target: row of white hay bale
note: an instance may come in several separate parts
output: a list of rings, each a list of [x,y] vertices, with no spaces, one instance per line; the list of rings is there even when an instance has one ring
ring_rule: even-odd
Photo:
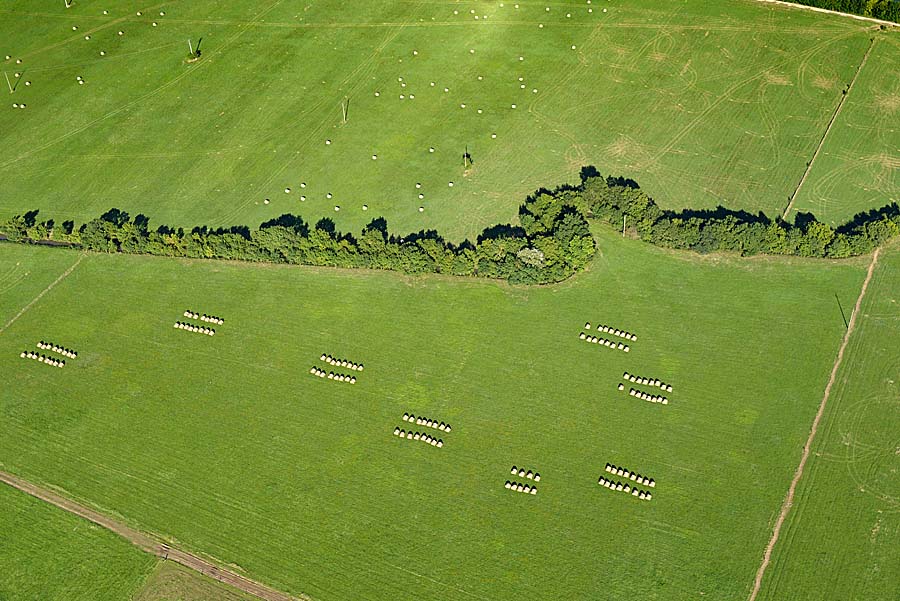
[[[516,475],[539,482],[541,477],[539,473],[528,470],[521,468],[517,468],[516,466],[512,466],[510,473],[512,475]]]
[[[606,463],[605,472],[627,478],[640,484],[643,484],[650,487],[655,487],[655,482],[653,478],[646,477],[621,467],[618,467],[612,464]]]
[[[352,384],[356,384],[356,377],[343,374],[337,374],[333,372],[326,372],[320,369],[316,366],[313,366],[309,371],[310,374],[320,377],[342,382],[346,382]]]
[[[602,324],[597,326],[597,331],[604,333],[609,333],[615,336],[623,338],[635,342],[637,341],[637,336],[629,332]],[[584,330],[590,330],[591,326],[590,322],[586,322]]]
[[[180,322],[176,322],[174,325],[175,328],[191,332],[204,334],[212,336],[216,333],[214,329],[201,326],[196,326],[191,324]]]
[[[41,341],[37,343],[37,347],[43,350],[50,350],[54,352],[58,353],[70,358],[77,358],[77,352],[71,350],[55,344],[54,344]]]
[[[623,379],[630,382],[639,384],[657,387],[668,392],[672,392],[672,386],[661,381],[662,380],[642,377],[626,372],[623,375]]]
[[[224,319],[218,317],[205,314],[201,314],[188,310],[183,313],[183,316],[189,318],[194,319],[198,319],[201,321],[222,325],[224,324]]]
[[[626,352],[630,352],[630,347],[622,343],[617,343],[604,338],[599,338],[594,336],[588,335],[583,332],[579,333],[579,339],[592,343],[599,344],[609,348],[620,350]]]
[[[669,401],[667,397],[657,395],[653,395],[631,388],[629,391],[629,395],[653,403],[659,403],[664,405],[668,405]],[[624,390],[624,385],[620,384],[619,386],[619,390]]]
[[[641,490],[626,483],[618,482],[614,482],[601,476],[598,480],[598,484],[611,490],[625,492],[626,494],[630,493],[631,495],[643,500],[652,500],[652,492]]]
[[[50,357],[30,351],[24,351],[20,353],[20,358],[34,359],[51,366],[61,367],[65,367],[65,361],[63,360]]]
[[[526,494],[537,495],[537,488],[533,486],[515,482],[506,481],[505,486],[506,489],[516,492],[521,492]]]
[[[410,413],[404,413],[402,417],[403,421],[434,428],[442,431],[449,432],[451,431],[451,427],[449,423],[439,422],[430,418],[418,417]]]
[[[428,434],[410,431],[406,431],[397,426],[394,430],[394,435],[409,440],[416,440],[421,441],[441,449],[443,445],[442,439],[435,438]]]
[[[346,367],[354,371],[363,371],[364,367],[362,364],[358,364],[344,359],[337,359],[328,354],[323,353],[320,357],[320,360],[330,364],[331,365],[339,367]]]

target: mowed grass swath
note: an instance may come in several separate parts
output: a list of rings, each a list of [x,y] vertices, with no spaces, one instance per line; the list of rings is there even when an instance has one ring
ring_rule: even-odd
[[[900,254],[896,245],[881,256],[857,320],[856,331],[850,341],[802,481],[790,517],[785,524],[760,599],[819,599],[825,589],[831,598],[852,599],[887,599],[895,597],[900,574],[895,555],[900,526],[897,510],[900,485],[897,433],[900,422],[897,387],[900,382],[900,356],[895,345],[900,333],[900,294],[897,284],[900,273]]]
[[[864,274],[865,262],[708,259],[668,253],[597,229],[600,250],[592,268],[560,286],[526,288],[440,277],[409,278],[393,274],[91,255],[3,333],[0,369],[10,375],[0,406],[0,462],[6,470],[59,487],[115,513],[137,527],[169,536],[180,545],[218,558],[275,587],[324,599],[608,598],[622,596],[676,600],[702,593],[711,598],[740,598],[747,593],[844,330],[835,297],[852,306]],[[608,462],[655,479],[652,501],[643,500],[597,485]],[[77,349],[79,358],[62,370],[20,359],[17,353],[43,338]],[[672,384],[668,405],[639,400],[618,389],[625,371]],[[323,353],[365,364],[353,386],[308,374]],[[636,334],[629,354],[578,339],[587,321]],[[187,309],[224,318],[212,338],[172,328]],[[537,495],[515,494],[504,488],[513,465],[540,473]],[[3,259],[38,266],[59,251],[6,245]],[[445,442],[442,448],[393,436],[394,427],[437,433]],[[404,412],[452,423],[450,434],[402,422]]]
[[[776,215],[782,211],[868,43],[870,32],[859,22],[747,2],[661,4],[640,0],[593,6],[582,3],[557,4],[484,2],[451,4],[374,2],[351,5],[333,0],[314,2],[178,2],[152,11],[133,1],[109,6],[94,0],[46,6],[37,13],[31,1],[6,1],[0,31],[2,68],[33,85],[19,85],[0,111],[0,129],[7,133],[0,163],[0,216],[39,208],[45,218],[87,220],[114,206],[174,226],[255,224],[286,212],[301,213],[309,222],[330,214],[342,230],[356,231],[375,216],[384,215],[396,232],[434,228],[454,240],[475,236],[486,226],[511,221],[521,200],[538,187],[573,182],[584,164],[637,179],[664,207],[706,208],[718,204]],[[884,205],[891,190],[881,176],[864,202],[846,200],[854,208]],[[872,55],[868,67],[890,72],[888,54]],[[189,46],[201,48],[201,60],[187,63]],[[844,114],[858,110],[868,116],[868,107],[849,104]],[[896,33],[885,33],[885,47],[896,42]],[[874,123],[877,136],[889,124]]]
[[[4,532],[0,549],[0,597],[11,600],[36,599],[52,601],[118,601],[131,598],[141,587],[153,568],[156,560],[117,536],[4,484],[0,486],[0,531]]]

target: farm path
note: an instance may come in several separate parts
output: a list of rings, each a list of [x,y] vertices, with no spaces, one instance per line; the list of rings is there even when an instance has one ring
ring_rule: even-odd
[[[774,526],[771,537],[764,552],[763,558],[756,575],[753,588],[749,597],[748,601],[754,601],[759,593],[765,572],[770,563],[771,557],[774,547],[778,540],[781,529],[793,504],[796,488],[803,474],[811,449],[815,437],[839,369],[841,365],[847,345],[856,325],[856,320],[861,310],[861,306],[878,261],[880,248],[875,250],[840,347],[808,436],[803,448],[799,464],[790,483],[789,488]]]
[[[294,597],[275,590],[190,553],[173,548],[150,535],[133,529],[124,524],[63,496],[11,474],[0,471],[0,481],[10,486],[107,529],[126,539],[139,548],[158,557],[174,561],[188,568],[227,584],[266,601],[297,601]],[[310,600],[308,596],[301,599]]]

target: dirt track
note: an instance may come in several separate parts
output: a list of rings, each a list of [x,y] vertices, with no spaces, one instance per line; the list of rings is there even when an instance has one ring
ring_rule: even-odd
[[[297,601],[296,598],[239,575],[192,554],[171,547],[157,540],[150,535],[135,530],[100,513],[9,473],[0,471],[0,480],[8,485],[103,527],[125,538],[144,551],[166,559],[174,561],[191,569],[267,601]]]
[[[773,549],[778,540],[781,529],[792,506],[796,488],[803,474],[819,424],[823,414],[851,335],[855,328],[857,317],[860,311],[862,302],[875,269],[881,249],[877,249],[874,253],[840,347],[821,401],[802,451],[801,459],[792,480],[773,529],[772,535],[766,547],[762,562],[757,572],[749,601],[755,601],[760,590],[763,577],[770,562]]]

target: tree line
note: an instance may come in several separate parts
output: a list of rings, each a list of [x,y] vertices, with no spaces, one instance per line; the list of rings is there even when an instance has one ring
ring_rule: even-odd
[[[619,227],[625,222],[640,239],[662,247],[695,251],[699,253],[734,252],[745,256],[763,254],[829,258],[843,258],[869,253],[890,239],[900,235],[900,207],[895,203],[857,215],[838,227],[820,222],[810,213],[798,212],[792,224],[780,218],[771,219],[762,212],[755,214],[718,207],[711,210],[663,210],[633,180],[613,177],[603,177],[592,168],[582,170],[582,184],[570,193],[579,199],[575,202],[588,217]]]
[[[790,2],[869,17],[900,23],[900,0],[788,0]]]
[[[286,214],[251,229],[246,226],[213,229],[203,226],[187,230],[161,226],[151,229],[148,217],[113,209],[77,228],[71,220],[58,225],[51,221],[39,221],[35,210],[0,223],[0,233],[11,241],[68,244],[99,252],[116,252],[164,256],[392,270],[413,274],[434,273],[503,279],[523,285],[563,281],[587,265],[594,255],[596,243],[589,229],[589,219],[620,229],[625,224],[633,236],[658,246],[704,253],[731,252],[743,255],[769,254],[829,258],[841,258],[866,254],[900,234],[900,207],[895,203],[860,214],[838,227],[818,221],[811,213],[798,213],[793,222],[726,208],[675,211],[663,209],[631,179],[601,175],[594,167],[583,168],[579,184],[537,191],[519,207],[517,224],[495,225],[484,230],[473,242],[451,243],[433,229],[402,236],[390,234],[385,218],[374,219],[357,235],[337,231],[333,221],[324,217],[312,226],[297,215]]]
[[[77,228],[72,220],[58,224],[38,220],[35,210],[0,223],[0,233],[13,242],[49,242],[78,246],[91,251],[142,254],[175,257],[217,259],[323,266],[395,270],[411,274],[435,273],[505,279],[513,283],[536,284],[562,281],[586,265],[594,255],[595,243],[584,214],[572,203],[548,193],[539,193],[527,199],[518,211],[518,224],[497,225],[484,230],[474,243],[466,240],[459,244],[448,242],[435,230],[420,231],[403,236],[392,235],[384,218],[373,219],[358,236],[337,231],[333,221],[324,217],[312,226],[299,216],[287,214],[263,223],[256,230],[245,226],[213,229],[203,226],[188,230],[163,226],[152,228],[148,217],[113,209]]]

